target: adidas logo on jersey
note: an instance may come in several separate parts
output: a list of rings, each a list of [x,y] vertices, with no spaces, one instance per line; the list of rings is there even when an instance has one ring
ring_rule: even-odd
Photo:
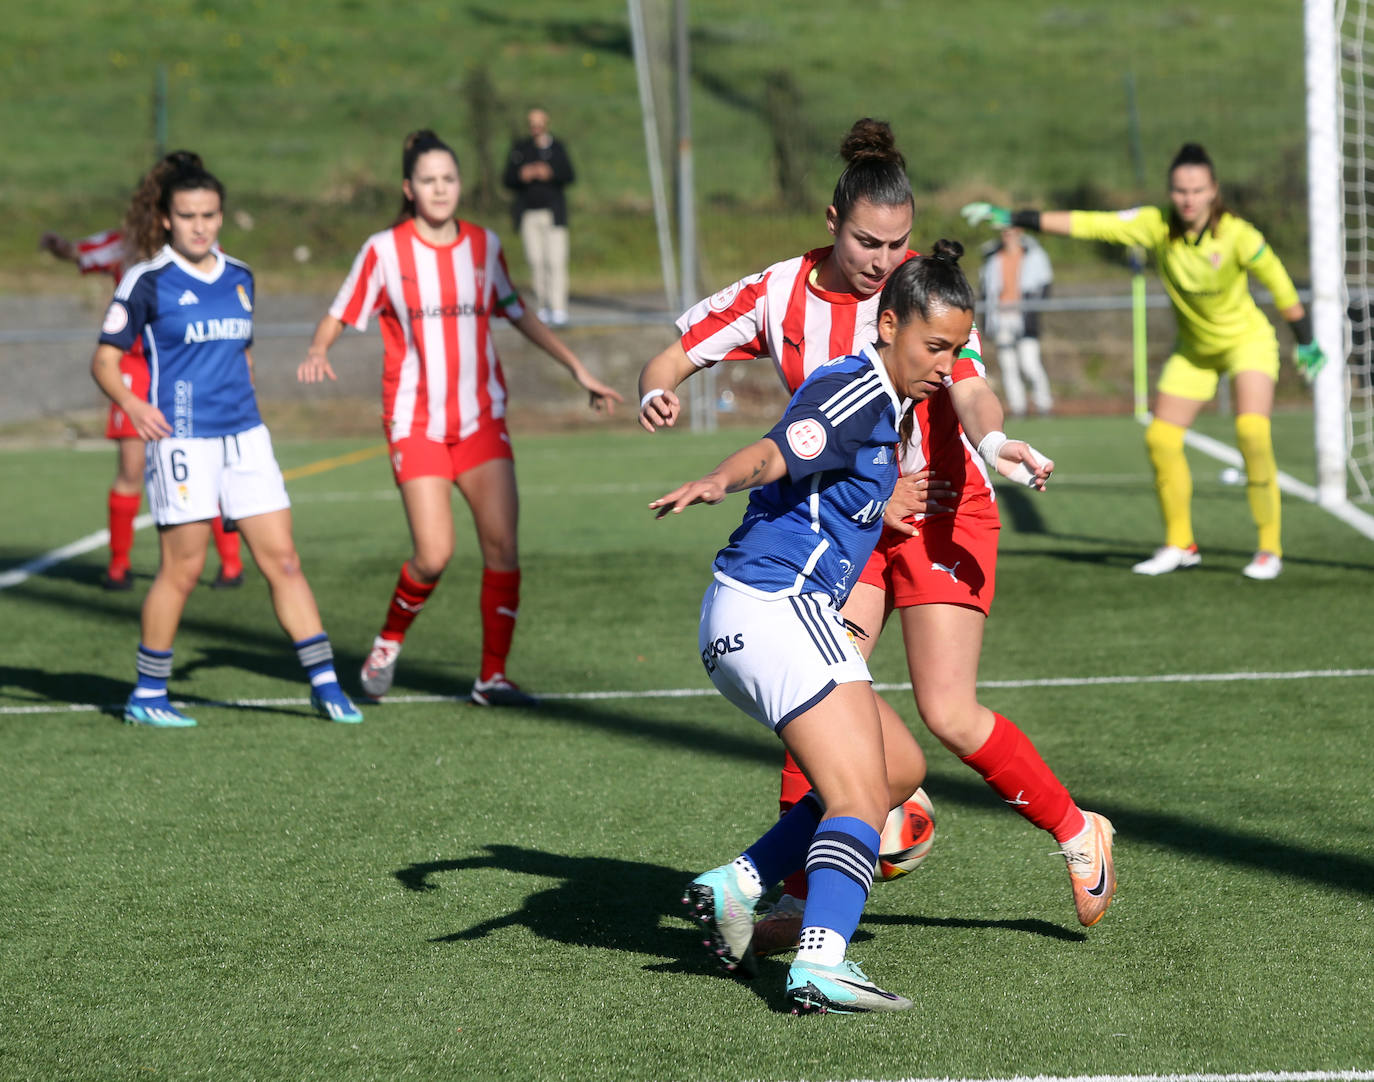
[[[181,295],[178,300],[178,305],[183,306],[199,304],[199,299],[193,291],[186,289]]]
[[[892,459],[890,448],[883,446],[877,453],[873,459],[873,464],[878,465],[885,465],[890,463]]]

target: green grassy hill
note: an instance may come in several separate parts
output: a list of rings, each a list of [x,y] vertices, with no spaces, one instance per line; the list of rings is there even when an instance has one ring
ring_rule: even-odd
[[[579,281],[584,288],[652,287],[657,270],[643,136],[625,4],[619,0],[520,0],[519,4],[309,0],[286,6],[259,0],[53,1],[11,11],[0,50],[0,87],[7,152],[0,161],[0,193],[12,225],[0,243],[0,274],[20,288],[46,272],[32,245],[42,228],[96,229],[118,218],[127,192],[155,153],[154,88],[160,65],[167,72],[167,144],[198,149],[230,187],[231,208],[250,212],[253,229],[230,223],[225,242],[267,274],[333,280],[368,232],[388,222],[395,201],[401,136],[412,127],[434,126],[460,149],[473,217],[509,229],[491,174],[530,103],[545,104],[580,168],[573,206]],[[823,0],[696,1],[691,3],[694,143],[706,282],[722,281],[818,239],[820,214],[837,170],[834,147],[852,119],[867,113],[892,120],[922,198],[917,241],[963,229],[953,212],[971,195],[1063,204],[1118,205],[1161,196],[1167,159],[1184,139],[1202,140],[1214,152],[1232,203],[1262,224],[1292,265],[1304,263],[1301,7],[1282,0],[1235,0],[1126,6],[1107,0],[1028,5],[1005,0],[972,0],[952,12],[902,0],[874,0],[859,19]],[[805,209],[787,212],[780,190],[775,140],[796,160],[789,189]],[[1139,163],[1128,110],[1128,78],[1139,109]],[[313,250],[309,267],[295,265],[290,252],[302,242]]]

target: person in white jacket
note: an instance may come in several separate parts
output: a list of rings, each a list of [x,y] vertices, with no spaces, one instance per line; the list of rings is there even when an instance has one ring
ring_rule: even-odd
[[[995,341],[1004,397],[1011,412],[1017,416],[1024,416],[1027,410],[1026,384],[1029,383],[1031,403],[1041,415],[1052,411],[1053,400],[1048,378],[1042,362],[1039,334],[1039,312],[1023,308],[1023,301],[1044,299],[1049,293],[1054,274],[1048,256],[1037,240],[1020,229],[1012,227],[1001,231],[1000,238],[984,247],[980,283],[986,308],[982,322],[985,330]]]

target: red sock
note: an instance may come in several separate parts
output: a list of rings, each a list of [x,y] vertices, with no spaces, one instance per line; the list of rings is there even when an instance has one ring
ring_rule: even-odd
[[[121,575],[129,569],[135,521],[141,502],[141,493],[124,494],[111,489],[108,496],[108,520],[110,557],[109,570],[111,574]]]
[[[791,755],[787,752],[782,769],[779,804],[780,814],[785,814],[811,790],[812,786]],[[795,898],[803,899],[807,898],[807,879],[804,867],[785,877],[783,890]]]
[[[240,553],[240,542],[239,533],[225,530],[222,517],[217,517],[211,521],[215,545],[220,558],[222,573],[225,578],[233,578],[241,574],[243,569]]]
[[[484,568],[480,594],[480,606],[483,634],[480,679],[487,680],[497,674],[504,674],[514,632],[519,603],[521,573],[518,569],[511,571],[495,571]]]
[[[1086,822],[1067,790],[1048,767],[1026,735],[1013,723],[1002,715],[994,713],[995,723],[991,734],[981,748],[963,759],[1016,811],[1035,825],[1050,832],[1061,843],[1083,830]]]
[[[409,575],[408,564],[403,564],[387,612],[384,624],[379,637],[398,642],[403,641],[410,626],[438,584],[438,580],[428,584],[419,583]]]

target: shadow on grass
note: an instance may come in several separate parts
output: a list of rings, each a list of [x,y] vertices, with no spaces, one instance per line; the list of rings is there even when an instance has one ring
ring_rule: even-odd
[[[458,943],[479,939],[507,927],[521,927],[542,938],[570,945],[632,952],[666,959],[662,963],[643,966],[649,972],[704,974],[735,980],[713,963],[702,944],[701,935],[689,922],[677,902],[692,873],[665,866],[607,857],[572,857],[517,846],[488,845],[484,856],[413,864],[392,874],[408,890],[422,894],[440,889],[435,876],[477,869],[497,869],[544,878],[556,873],[559,883],[528,895],[518,911],[428,940],[433,943]],[[880,915],[865,915],[866,925],[913,926],[936,928],[1007,930],[1073,942],[1085,941],[1086,935],[1039,920],[987,920]],[[787,1011],[783,995],[786,960],[760,959],[760,980],[746,982],[751,990],[774,1010]],[[853,939],[858,944],[873,939],[873,932],[862,927]]]
[[[665,971],[696,972],[701,967],[688,959],[701,954],[699,937],[684,920],[679,927],[660,928],[662,917],[681,915],[673,903],[693,874],[676,868],[608,857],[571,857],[523,847],[497,844],[486,846],[486,854],[468,858],[413,864],[392,874],[406,889],[420,894],[439,890],[435,875],[479,869],[499,869],[546,879],[557,875],[559,883],[528,895],[519,910],[431,940],[436,943],[452,943],[481,938],[505,927],[522,926],[540,937],[567,944],[633,952],[670,959]]]

